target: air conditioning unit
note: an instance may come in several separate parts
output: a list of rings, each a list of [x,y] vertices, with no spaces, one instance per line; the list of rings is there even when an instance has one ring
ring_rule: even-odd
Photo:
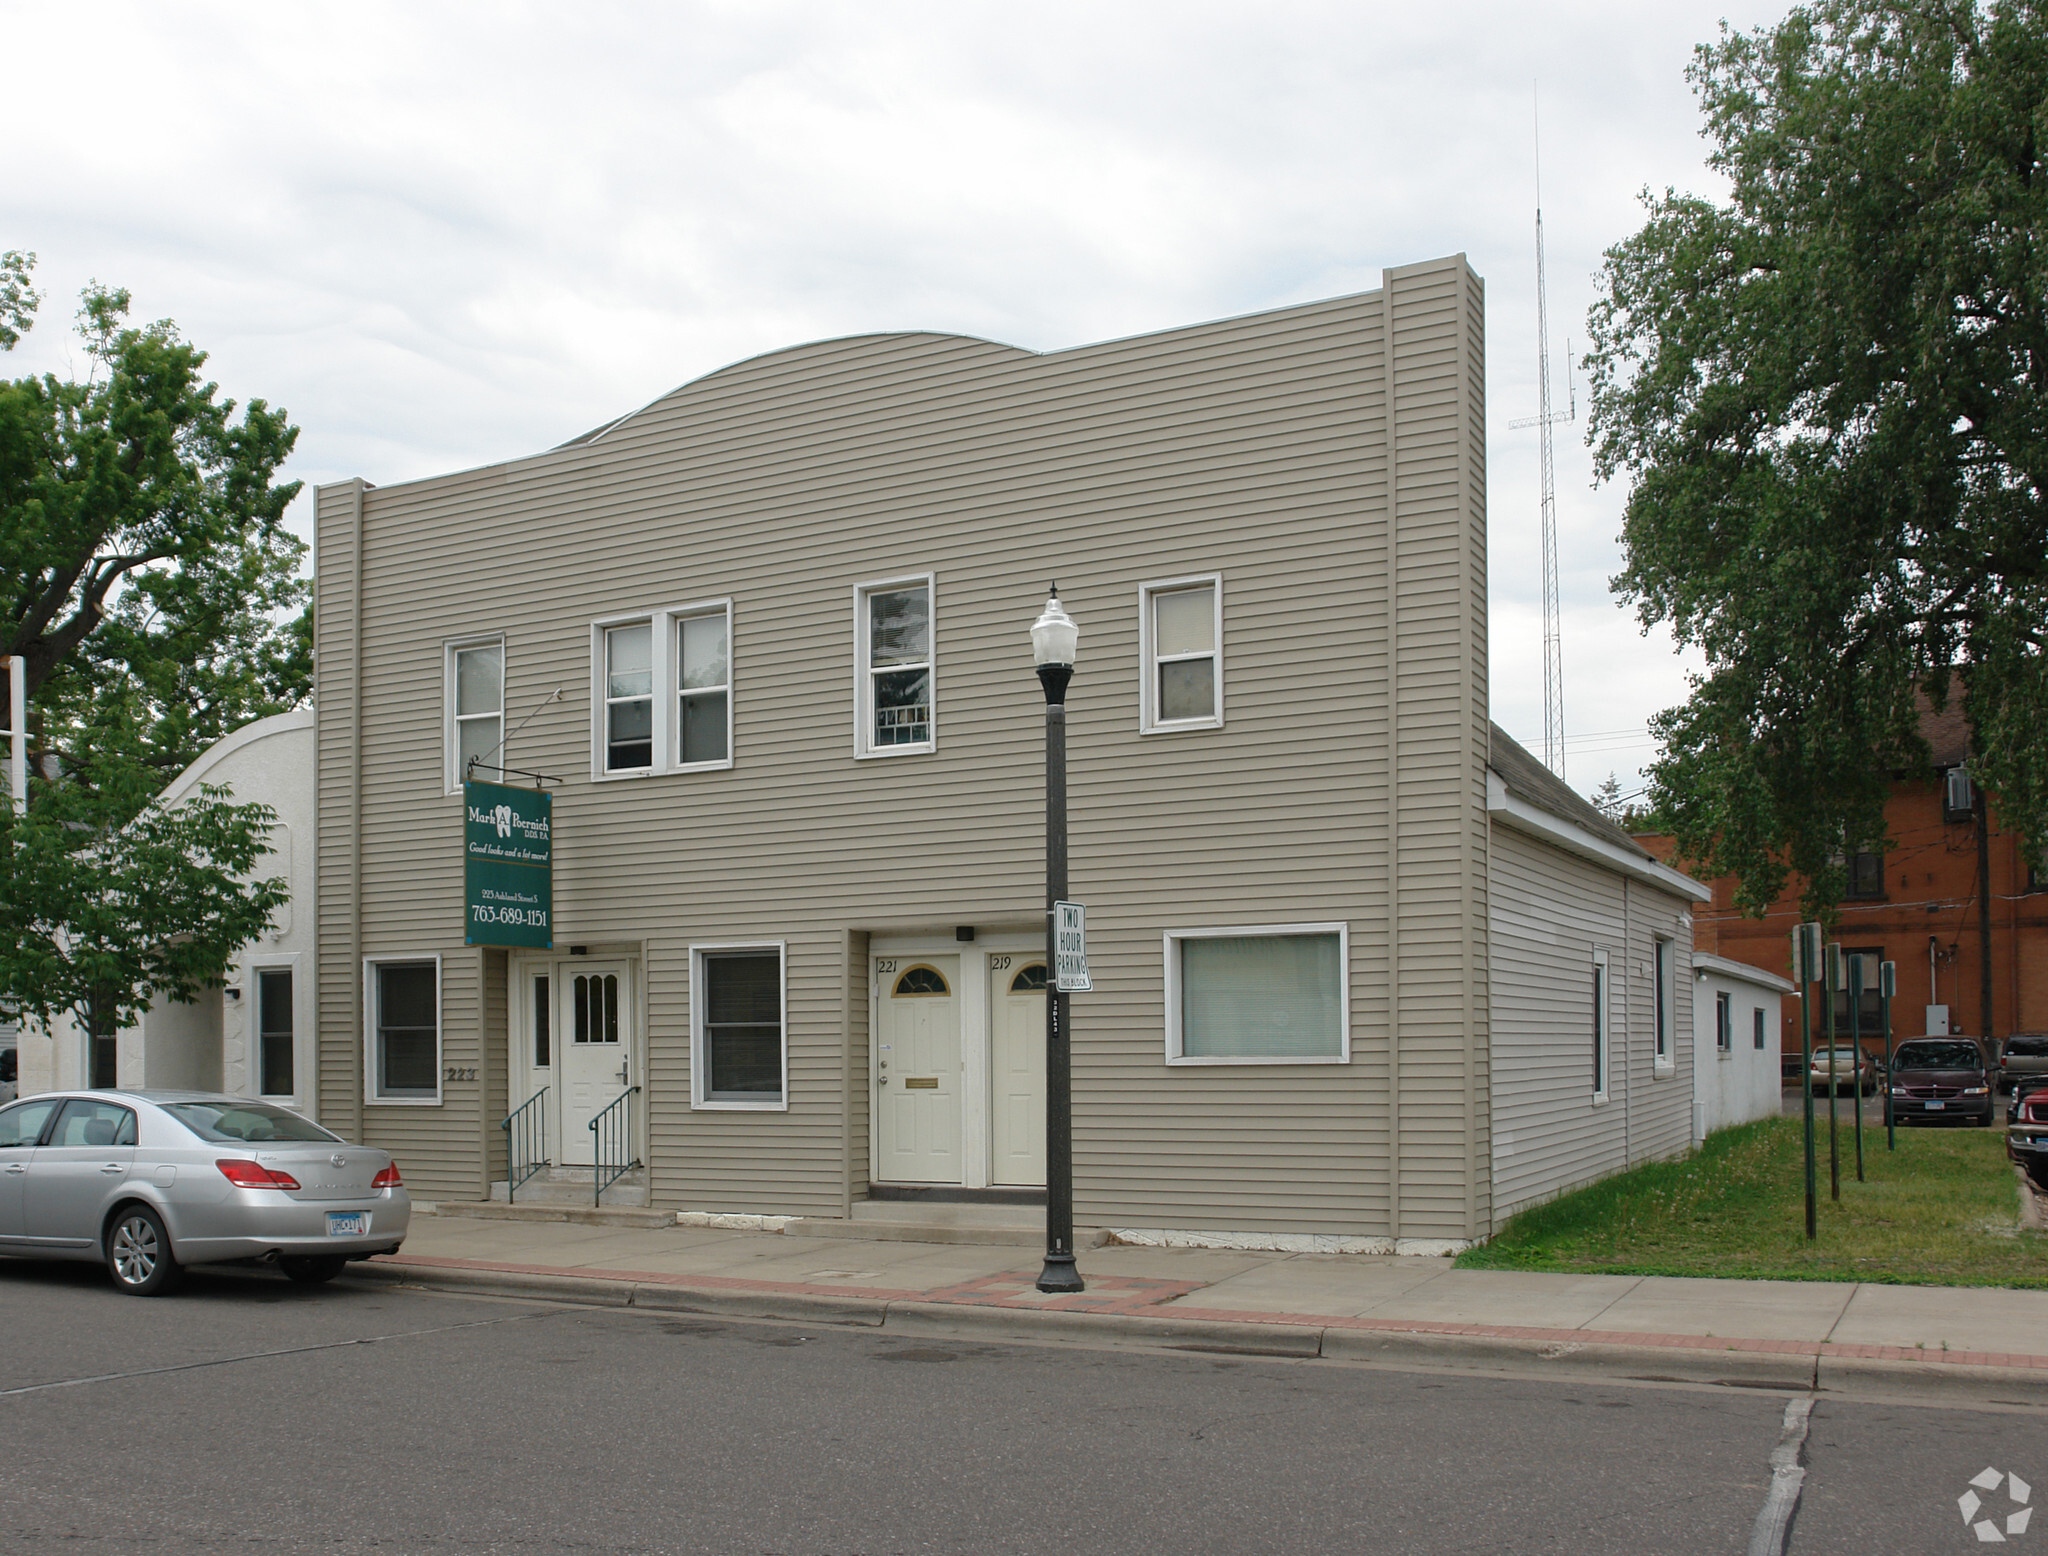
[[[1971,820],[1974,814],[1974,787],[1967,768],[1959,766],[1946,770],[1944,787],[1944,820],[1951,822]]]

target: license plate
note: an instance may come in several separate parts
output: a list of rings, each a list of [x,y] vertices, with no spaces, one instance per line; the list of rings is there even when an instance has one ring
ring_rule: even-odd
[[[1945,1101],[1931,1100],[1924,1103],[1925,1109],[1929,1111],[1936,1111],[1945,1109]]]
[[[369,1216],[368,1212],[340,1213],[331,1212],[326,1215],[327,1233],[330,1237],[351,1237],[367,1235],[369,1229]]]

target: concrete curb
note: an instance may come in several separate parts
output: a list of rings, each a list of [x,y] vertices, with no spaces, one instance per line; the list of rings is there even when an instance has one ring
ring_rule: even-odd
[[[2048,1368],[1842,1356],[1819,1344],[1765,1350],[1704,1336],[1694,1343],[1630,1344],[1544,1335],[1463,1334],[1327,1323],[1083,1311],[769,1290],[709,1289],[683,1283],[394,1263],[351,1263],[347,1277],[377,1283],[610,1308],[873,1329],[898,1337],[1020,1343],[1052,1343],[1342,1362],[1398,1370],[1454,1371],[1535,1378],[1603,1378],[1618,1381],[1819,1392],[1839,1397],[2048,1408]]]

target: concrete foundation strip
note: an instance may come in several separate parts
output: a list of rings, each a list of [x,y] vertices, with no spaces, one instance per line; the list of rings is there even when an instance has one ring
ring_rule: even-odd
[[[2048,1356],[1966,1352],[1927,1352],[1900,1347],[1506,1326],[1238,1311],[1181,1306],[1155,1313],[1068,1310],[1032,1303],[930,1301],[926,1292],[622,1271],[604,1275],[572,1274],[472,1261],[403,1258],[351,1264],[350,1276],[456,1291],[609,1307],[874,1328],[920,1337],[1080,1343],[1502,1373],[1609,1377],[1617,1381],[1703,1384],[1876,1396],[1905,1394],[2032,1407],[2048,1407]]]

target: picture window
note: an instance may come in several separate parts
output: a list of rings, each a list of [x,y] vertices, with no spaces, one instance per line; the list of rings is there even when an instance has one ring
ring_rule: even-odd
[[[1170,932],[1165,938],[1169,1064],[1340,1063],[1349,1060],[1348,931],[1343,924],[1316,924]]]

